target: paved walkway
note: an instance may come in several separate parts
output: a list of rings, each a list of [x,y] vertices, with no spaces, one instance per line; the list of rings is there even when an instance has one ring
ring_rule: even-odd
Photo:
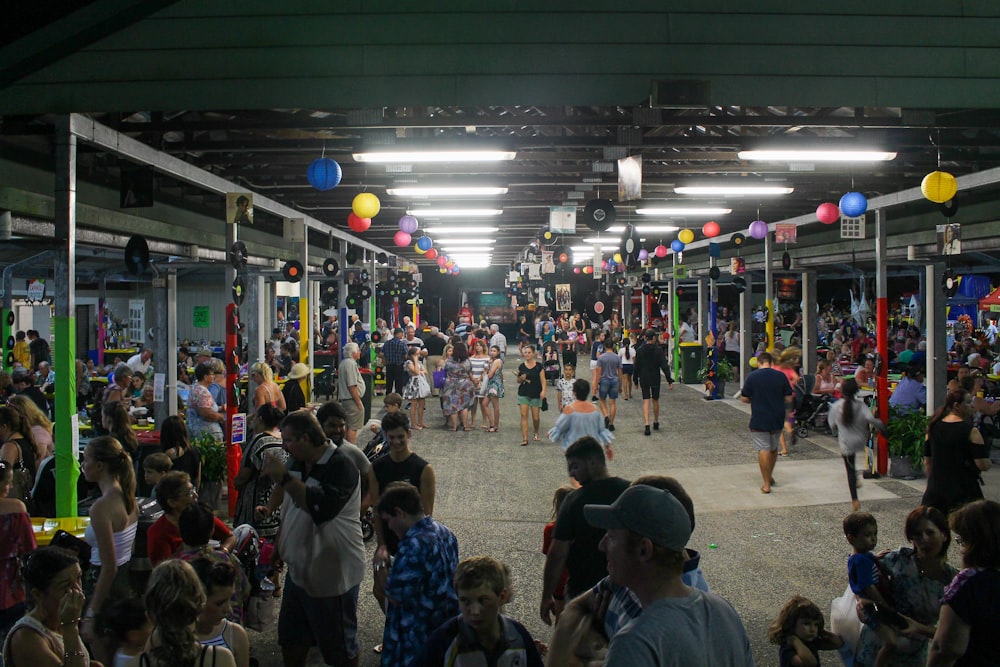
[[[777,485],[769,496],[759,492],[761,481],[747,429],[749,407],[735,400],[703,401],[699,387],[676,385],[673,391],[663,391],[659,431],[643,437],[641,400],[619,401],[614,459],[609,465],[612,474],[631,479],[643,474],[669,474],[680,480],[694,500],[698,521],[689,546],[702,552],[702,568],[711,587],[734,605],[748,629],[757,665],[777,665],[777,649],[767,643],[766,629],[783,603],[796,592],[811,598],[828,615],[830,603],[846,587],[846,559],[850,551],[841,531],[841,520],[851,510],[844,469],[834,439],[820,435],[799,441],[789,457],[780,457],[775,473]],[[452,433],[438,427],[414,433],[412,448],[435,466],[438,483],[436,517],[458,535],[461,558],[486,553],[509,564],[514,574],[515,597],[506,612],[522,621],[535,637],[547,642],[549,631],[537,614],[544,556],[540,552],[543,526],[550,516],[552,491],[568,481],[561,448],[545,441],[544,433],[556,419],[553,410],[542,414],[543,443],[519,447],[520,435],[511,358],[505,370],[508,394],[502,401],[501,431],[492,435],[476,431]],[[907,512],[919,503],[923,481],[866,480],[859,493],[863,508],[874,513],[880,523],[880,548],[892,548],[905,543],[901,528]],[[370,650],[381,638],[381,616],[370,593],[370,576],[363,582],[360,609],[361,665],[378,665],[378,657]],[[263,667],[281,665],[275,634],[250,633],[255,654]],[[985,475],[987,497],[1000,500],[1000,474],[993,469]],[[428,409],[428,424],[441,425],[436,409]],[[323,664],[314,651],[309,665]],[[952,561],[958,565],[958,553],[953,548]]]

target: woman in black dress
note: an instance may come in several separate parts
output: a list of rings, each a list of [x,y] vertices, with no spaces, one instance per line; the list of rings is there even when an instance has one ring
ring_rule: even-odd
[[[944,404],[929,421],[924,450],[924,465],[927,478],[927,485],[921,504],[934,507],[946,514],[966,503],[983,498],[979,473],[992,467],[989,452],[978,429],[972,423],[973,409],[973,396],[963,388],[949,390]]]

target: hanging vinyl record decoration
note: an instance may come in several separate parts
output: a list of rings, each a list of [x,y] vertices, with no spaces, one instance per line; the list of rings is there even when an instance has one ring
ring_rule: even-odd
[[[354,246],[350,246],[346,251],[344,257],[347,264],[352,265],[356,263],[359,259],[359,255],[358,251]]]
[[[359,296],[363,299],[367,299],[371,297],[372,293],[370,287],[365,285],[360,288],[358,292]]]
[[[248,250],[246,245],[243,241],[235,240],[229,250],[229,260],[232,267],[237,271],[242,270],[246,266],[248,258]]]
[[[241,276],[237,276],[232,283],[232,300],[234,304],[238,306],[242,305],[245,296],[246,288],[245,279]]]
[[[297,283],[301,280],[304,270],[302,263],[297,260],[290,260],[285,263],[282,269],[283,276],[287,282]]]
[[[712,266],[709,270],[709,275],[710,279],[714,280],[718,280],[720,278],[721,272],[718,266]]]
[[[336,277],[340,269],[338,261],[333,258],[328,258],[323,261],[322,270],[327,277]]]
[[[615,208],[610,200],[602,199],[593,199],[586,204],[584,210],[584,221],[589,229],[600,232],[605,231],[614,223],[616,216]]]
[[[958,280],[952,268],[948,268],[943,272],[941,284],[942,289],[946,297],[950,298],[954,296],[958,288]]]
[[[742,276],[734,276],[732,280],[732,284],[738,293],[742,294],[746,289],[746,279]]]
[[[626,268],[630,269],[635,267],[638,260],[638,254],[640,247],[640,239],[634,226],[629,222],[624,230],[619,250]]]
[[[939,211],[947,218],[951,218],[955,216],[959,209],[958,192],[951,199],[938,205]]]
[[[141,275],[149,265],[150,259],[150,252],[145,238],[140,235],[135,235],[130,238],[125,247],[124,259],[126,268],[128,272],[134,275]]]
[[[732,245],[738,248],[743,245],[746,239],[744,235],[740,233],[736,233],[732,235],[731,241]]]
[[[781,260],[783,269],[787,271],[791,269],[792,259],[790,254],[787,251],[783,252]]]

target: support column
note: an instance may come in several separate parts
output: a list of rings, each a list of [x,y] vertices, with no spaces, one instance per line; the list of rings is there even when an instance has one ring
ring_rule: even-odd
[[[773,353],[775,340],[774,319],[774,310],[775,304],[774,300],[773,267],[773,241],[770,232],[765,236],[764,243],[764,265],[765,301],[766,319],[765,326],[767,338],[767,343],[766,347],[767,351]]]
[[[714,337],[714,328],[710,323],[710,308],[709,287],[706,278],[698,278],[697,289],[697,317],[698,315],[697,328],[698,340],[704,345],[708,338],[707,333],[711,331]]]
[[[740,347],[740,387],[745,381],[747,374],[753,370],[749,365],[749,361],[754,351],[754,343],[752,339],[752,298],[753,282],[751,273],[747,272],[743,274],[746,283],[745,291],[739,295]]]
[[[304,228],[299,260],[303,266],[303,274],[299,283],[299,318],[300,324],[299,337],[300,349],[299,360],[312,370],[312,356],[313,348],[311,330],[312,330],[309,286],[310,275],[309,264],[308,228]],[[312,402],[313,375],[311,371],[305,378],[299,380],[306,402]]]
[[[164,391],[162,400],[154,401],[153,415],[156,425],[160,426],[169,415],[176,414],[176,336],[171,336],[169,330],[169,322],[176,322],[176,318],[171,318],[169,313],[170,287],[167,278],[161,274],[153,278],[151,293],[153,297],[153,340],[145,340],[144,345],[151,345],[153,353],[152,364],[157,373],[164,375]],[[169,410],[173,405],[173,411]]]
[[[228,505],[229,515],[234,516],[238,494],[234,481],[241,467],[242,445],[246,436],[247,428],[245,414],[240,414],[237,399],[240,378],[238,364],[240,351],[238,341],[238,323],[241,312],[234,300],[229,302],[225,311],[225,332],[223,360],[225,376],[225,408],[226,418],[223,426],[227,465]],[[225,223],[226,231],[225,250],[227,254],[238,239],[238,223]],[[225,274],[224,293],[230,295],[238,272],[231,262],[225,264]]]
[[[888,331],[887,270],[885,260],[887,249],[887,227],[883,210],[875,209],[875,247],[876,317],[876,347],[878,360],[876,374],[876,416],[884,422],[888,423]],[[881,476],[888,472],[888,442],[884,435],[879,434],[877,452],[877,471]]]
[[[817,362],[817,342],[818,332],[816,324],[817,318],[817,295],[816,276],[815,272],[806,271],[801,274],[802,294],[802,373],[815,373]]]
[[[177,274],[176,269],[169,269],[166,277],[167,311],[166,336],[168,343],[168,355],[166,387],[167,414],[171,416],[178,414],[177,395],[177,360],[176,350],[178,343],[177,325],[178,321],[177,314]],[[162,424],[158,418],[158,424]]]
[[[927,414],[932,415],[936,407],[942,404],[946,395],[948,354],[946,349],[947,339],[945,334],[946,320],[946,300],[943,294],[933,287],[941,284],[941,280],[944,270],[944,265],[940,263],[927,264],[925,271],[924,312],[924,327],[927,342],[926,357]]]
[[[72,132],[71,116],[59,116],[56,121],[55,230],[55,241],[59,244],[55,264],[55,308],[53,364],[57,377],[76,378],[75,359],[76,351],[75,293],[76,199],[77,138]],[[55,423],[68,426],[55,430],[56,514],[60,517],[75,517],[77,513],[77,493],[79,437],[75,382],[56,382]]]

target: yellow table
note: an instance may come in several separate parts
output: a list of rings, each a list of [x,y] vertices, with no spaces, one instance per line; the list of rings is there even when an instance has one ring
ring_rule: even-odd
[[[60,529],[70,533],[79,538],[83,539],[85,530],[90,523],[90,517],[39,518],[31,518],[36,543],[39,547],[49,545],[55,533]]]

